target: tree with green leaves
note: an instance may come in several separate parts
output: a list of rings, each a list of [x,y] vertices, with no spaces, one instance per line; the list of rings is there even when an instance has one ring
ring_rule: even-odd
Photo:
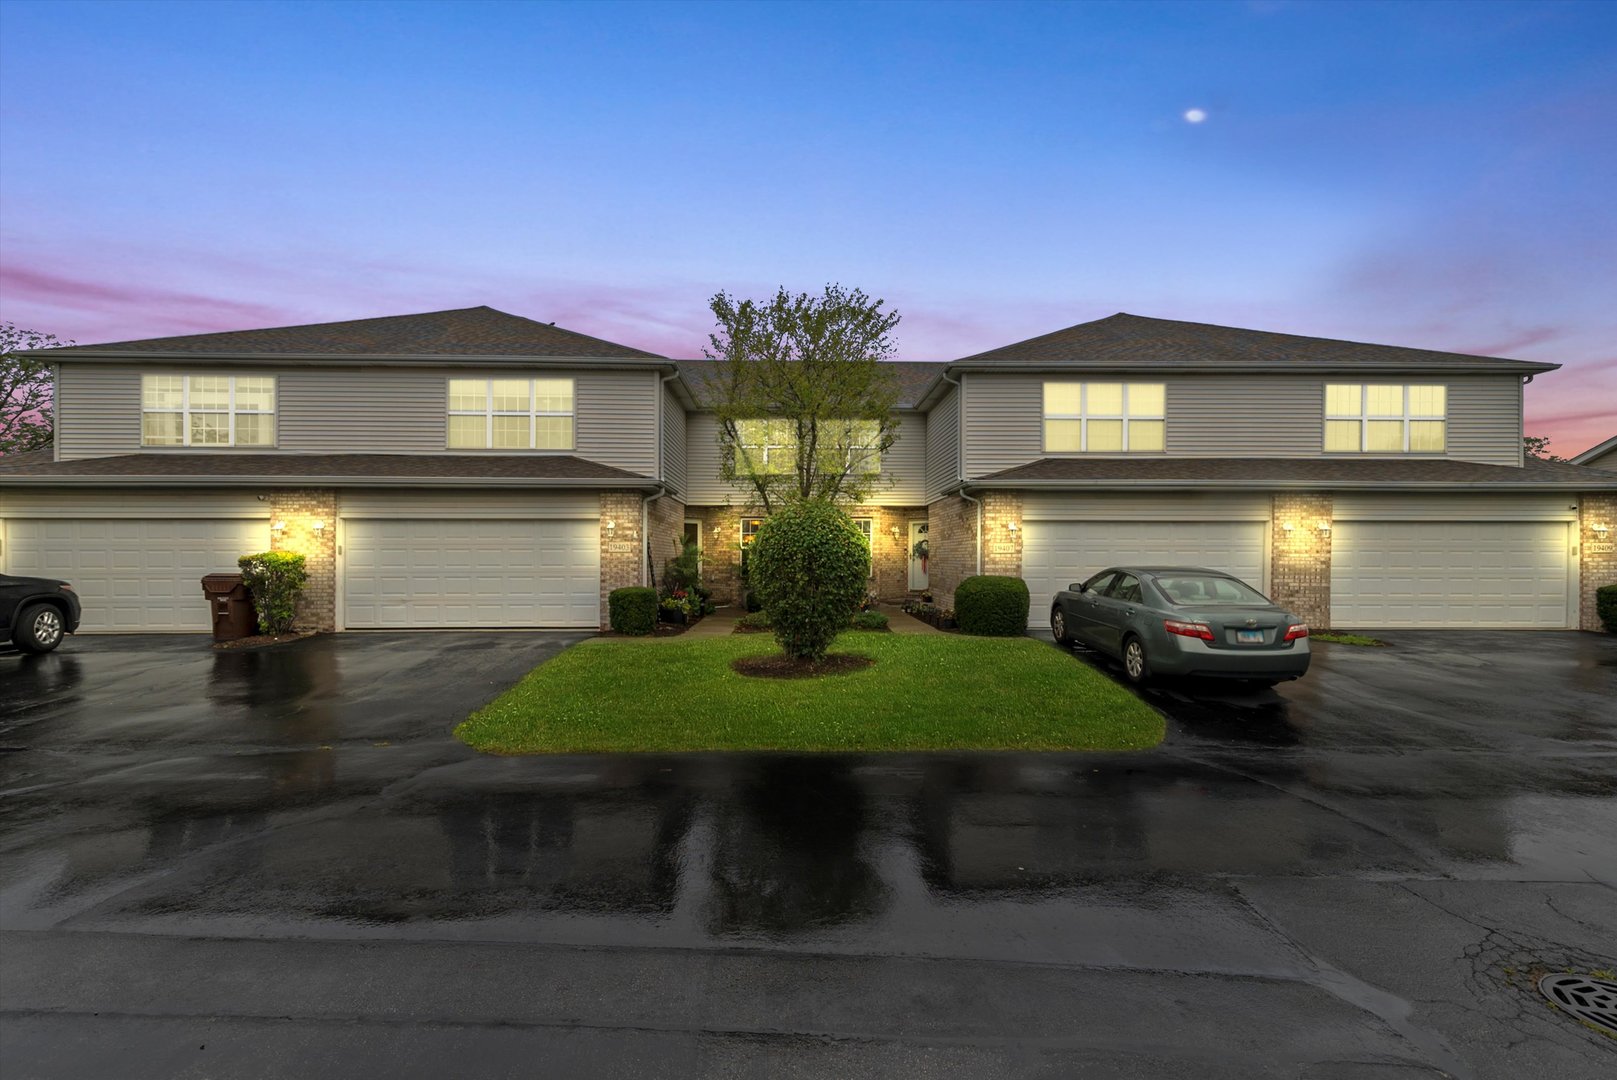
[[[44,359],[21,356],[23,352],[72,344],[58,339],[53,335],[22,329],[10,322],[0,323],[0,455],[22,452],[41,448],[50,444],[53,437],[54,415],[52,366]]]
[[[1536,459],[1555,462],[1566,462],[1566,458],[1550,453],[1548,447],[1551,441],[1550,437],[1536,436],[1524,436],[1523,441],[1527,456]]]
[[[797,501],[857,502],[869,496],[879,483],[880,459],[896,439],[898,384],[886,364],[896,350],[890,333],[901,317],[859,290],[831,284],[818,296],[781,289],[768,301],[738,300],[720,292],[709,303],[718,324],[706,355],[720,365],[714,382],[723,478],[749,488],[766,515]]]

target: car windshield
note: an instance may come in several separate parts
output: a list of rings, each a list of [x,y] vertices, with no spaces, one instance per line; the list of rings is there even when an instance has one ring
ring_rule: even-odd
[[[1181,606],[1226,605],[1269,605],[1269,599],[1238,580],[1221,576],[1201,574],[1158,575],[1156,585],[1173,604]]]

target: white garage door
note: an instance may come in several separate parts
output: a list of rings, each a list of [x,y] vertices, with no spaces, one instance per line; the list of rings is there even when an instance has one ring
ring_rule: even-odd
[[[1023,576],[1031,590],[1030,624],[1042,625],[1046,620],[1052,595],[1070,583],[1084,580],[1106,567],[1121,564],[1202,566],[1230,573],[1260,589],[1264,588],[1267,523],[1251,521],[1170,522],[1166,521],[1032,521],[1024,523]]]
[[[1486,627],[1491,628],[1561,628],[1569,626],[1569,527],[1563,522],[1484,522],[1338,521],[1332,543],[1332,625],[1344,627],[1390,628]]]
[[[270,548],[268,520],[32,519],[15,518],[6,522],[6,572],[19,575],[53,577],[69,581],[82,599],[82,631],[135,632],[208,632],[211,628],[211,614],[200,589],[200,578],[207,573],[236,571],[238,557]]]
[[[357,519],[343,522],[344,625],[348,628],[594,627],[599,625],[599,525],[593,520],[548,520]]]

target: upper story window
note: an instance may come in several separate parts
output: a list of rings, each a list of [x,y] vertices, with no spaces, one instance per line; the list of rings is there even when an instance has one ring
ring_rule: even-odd
[[[273,447],[275,440],[276,385],[274,376],[202,375],[143,375],[141,445],[151,447]]]
[[[1043,436],[1045,453],[1107,453],[1162,452],[1165,448],[1165,383],[1045,382],[1043,388]]]
[[[1324,450],[1334,453],[1443,453],[1446,447],[1446,386],[1440,385],[1366,384],[1327,384]]]
[[[448,383],[448,413],[447,446],[451,449],[542,450],[572,450],[575,444],[575,403],[574,380],[569,378],[475,379],[452,378]]]
[[[763,475],[783,475],[795,472],[797,445],[795,421],[775,418],[743,419],[737,422],[738,441],[753,470]],[[880,425],[874,421],[853,420],[845,424],[821,422],[819,429],[821,442],[831,452],[845,457],[849,471],[854,473],[875,474],[881,470]]]

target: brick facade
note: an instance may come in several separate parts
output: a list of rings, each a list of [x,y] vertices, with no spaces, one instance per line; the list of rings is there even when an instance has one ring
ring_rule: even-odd
[[[608,628],[608,595],[613,589],[643,584],[644,551],[641,536],[641,495],[633,492],[602,491],[600,495],[600,627]]]
[[[273,489],[268,496],[271,514],[271,550],[304,554],[308,580],[297,604],[294,627],[301,630],[331,631],[335,629],[337,495],[333,488]]]
[[[743,518],[764,516],[760,509],[734,506],[685,507],[683,516],[700,522],[702,533],[704,583],[712,589],[715,604],[741,603],[741,522]],[[883,600],[897,602],[912,594],[909,588],[909,527],[912,522],[929,520],[926,507],[855,506],[847,509],[850,517],[871,519],[874,579],[871,588]]]
[[[1273,496],[1270,529],[1270,596],[1274,601],[1300,617],[1313,628],[1329,628],[1331,611],[1332,529],[1319,527],[1333,524],[1333,498],[1330,494],[1286,493]],[[1288,533],[1285,527],[1288,523],[1293,527]]]
[[[1617,584],[1617,493],[1585,493],[1579,498],[1578,547],[1581,559],[1579,579],[1579,628],[1588,631],[1602,631],[1604,627],[1597,614],[1595,593],[1600,587]],[[1597,524],[1607,526],[1603,535],[1592,527]]]
[[[976,573],[977,504],[959,496],[949,496],[932,502],[927,509],[930,525],[930,557],[928,567],[931,591],[937,604],[944,608],[953,608],[955,590],[963,579]]]
[[[687,516],[684,504],[673,497],[665,496],[650,503],[647,510],[651,579],[658,588],[662,587],[667,562],[681,551],[682,544],[683,522]]]

